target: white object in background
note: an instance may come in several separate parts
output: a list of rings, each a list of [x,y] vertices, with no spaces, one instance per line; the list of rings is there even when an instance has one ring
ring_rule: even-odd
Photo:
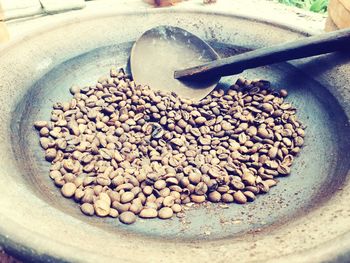
[[[40,0],[40,2],[46,14],[47,13],[57,13],[66,11],[71,10],[80,9],[85,7],[86,5],[84,0]]]
[[[57,13],[62,12],[84,8],[86,5],[84,0],[0,0],[1,5],[3,10],[3,16],[5,21],[7,20],[19,18],[28,17],[37,15]]]
[[[44,13],[43,12],[43,10],[39,0],[0,0],[0,1],[3,11],[4,20],[14,19],[15,18],[19,18],[36,15]]]

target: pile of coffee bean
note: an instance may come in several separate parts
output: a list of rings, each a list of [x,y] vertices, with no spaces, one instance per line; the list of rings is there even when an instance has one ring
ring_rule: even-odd
[[[244,204],[255,200],[257,195],[267,193],[278,181],[276,177],[290,174],[292,162],[304,143],[304,128],[296,116],[296,110],[290,103],[283,101],[287,94],[287,90],[273,91],[269,82],[264,80],[251,81],[239,78],[227,91],[216,89],[200,102],[178,97],[175,93],[167,93],[154,91],[147,86],[136,85],[121,69],[111,68],[110,77],[99,79],[96,85],[84,87],[71,86],[72,99],[68,102],[54,103],[50,121],[37,121],[34,125],[40,135],[40,143],[45,152],[45,159],[51,163],[50,176],[64,197],[73,199],[80,204],[81,211],[86,215],[119,217],[120,221],[127,224],[135,223],[136,215],[142,218],[156,218],[167,219],[184,210],[182,205],[190,203],[217,202]]]

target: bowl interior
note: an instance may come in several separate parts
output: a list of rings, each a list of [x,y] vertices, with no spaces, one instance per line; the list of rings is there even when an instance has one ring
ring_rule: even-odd
[[[119,42],[96,48],[76,56],[67,58],[45,74],[29,88],[13,112],[12,119],[12,146],[18,166],[29,190],[50,205],[79,220],[84,224],[90,224],[109,231],[126,231],[130,233],[152,237],[173,238],[190,240],[199,239],[216,239],[236,236],[270,227],[276,227],[300,216],[330,197],[342,184],[346,175],[346,164],[347,156],[341,153],[350,146],[345,134],[349,134],[349,128],[344,125],[347,121],[346,116],[336,100],[323,86],[300,70],[288,63],[283,63],[246,71],[240,75],[250,79],[260,78],[271,81],[274,89],[286,88],[289,92],[288,100],[298,109],[297,115],[307,127],[306,132],[305,145],[293,166],[291,175],[280,179],[280,183],[265,195],[260,195],[255,202],[244,205],[231,204],[225,209],[216,204],[198,208],[190,208],[183,219],[175,218],[163,221],[158,219],[148,220],[138,219],[137,223],[129,226],[122,225],[117,219],[88,217],[81,214],[78,204],[71,200],[64,199],[48,175],[49,165],[44,159],[44,153],[38,142],[39,136],[32,126],[35,120],[48,120],[54,102],[67,100],[71,97],[69,90],[71,85],[93,85],[100,76],[108,75],[110,66],[128,67],[128,60],[133,41],[124,42],[122,36]],[[245,47],[234,45],[207,37],[206,39],[222,58],[249,50]],[[219,85],[226,88],[236,80],[237,76],[222,78]]]

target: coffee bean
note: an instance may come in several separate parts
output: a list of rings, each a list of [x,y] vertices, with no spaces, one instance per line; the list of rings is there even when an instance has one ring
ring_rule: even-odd
[[[280,92],[280,96],[283,97],[287,97],[288,95],[288,94],[287,90],[283,89],[281,89]]]
[[[135,223],[136,219],[136,218],[135,214],[129,211],[125,211],[127,212],[122,212],[119,216],[120,223],[121,222],[125,224],[131,224]]]
[[[175,145],[181,147],[183,145],[183,141],[181,139],[175,138],[176,139],[172,139],[170,142]]]
[[[278,148],[276,147],[271,147],[269,150],[268,154],[271,159],[275,159],[277,155],[278,151]]]
[[[75,182],[76,178],[75,175],[74,175],[71,173],[65,173],[63,177],[66,182],[70,182],[75,184],[76,186]]]
[[[163,201],[163,205],[166,207],[172,207],[174,205],[175,199],[173,196],[168,196],[166,197],[165,197]]]
[[[196,186],[195,189],[196,190],[194,190],[197,195],[205,195],[208,190],[208,186],[203,182],[199,182]]]
[[[247,130],[246,130],[248,135],[254,137],[252,136],[256,136],[258,131],[256,127],[254,126],[249,126],[251,127],[247,128]]]
[[[48,123],[45,121],[37,121],[34,123],[34,127],[39,130],[42,128],[47,127],[48,127]]]
[[[156,209],[152,208],[146,208],[142,209],[139,215],[140,217],[145,218],[153,218],[157,217],[158,213]]]
[[[88,203],[83,203],[80,207],[82,212],[86,215],[90,216],[94,215],[94,208],[92,204]]]
[[[190,132],[193,136],[197,137],[201,136],[201,133],[199,129],[197,128],[190,128]]]
[[[198,116],[195,120],[195,123],[198,125],[204,124],[206,122],[206,118],[201,116],[199,118]]]
[[[161,190],[165,188],[166,186],[166,181],[164,180],[159,180],[155,182],[154,187],[159,190]]]
[[[150,186],[145,186],[143,189],[143,193],[146,195],[151,195],[153,191],[153,188]]]
[[[238,191],[233,194],[234,200],[235,201],[240,204],[243,204],[247,202],[247,197],[240,191]]]
[[[113,218],[117,218],[119,216],[119,212],[115,209],[111,208],[109,214],[109,216]]]
[[[262,110],[266,112],[270,113],[274,110],[273,106],[269,103],[263,103],[261,106]]]
[[[190,196],[191,200],[192,201],[196,203],[201,203],[205,201],[205,196],[203,195],[199,195],[193,194]]]
[[[189,181],[194,184],[198,184],[200,182],[201,178],[201,177],[200,173],[196,172],[195,173],[194,171],[190,173],[188,177]]]
[[[73,160],[68,159],[70,160],[64,160],[63,163],[63,168],[67,171],[72,171],[74,169],[74,165],[72,161]]]
[[[40,138],[40,144],[42,148],[46,150],[47,149],[51,147],[54,147],[55,143],[56,142],[53,142],[50,138],[42,137],[44,138]]]
[[[112,203],[112,207],[118,211],[120,213],[122,213],[128,211],[131,205],[132,204],[128,203],[123,204],[117,201],[115,201]]]
[[[226,131],[232,130],[233,127],[232,127],[231,123],[227,122],[223,122],[221,125],[222,129]]]
[[[210,145],[211,143],[211,138],[212,137],[208,136],[203,137],[205,136],[201,137],[197,140],[199,141],[201,145]]]
[[[83,189],[82,188],[78,188],[75,192],[74,195],[74,199],[79,202],[83,197],[85,193]],[[76,183],[75,185],[77,185]]]
[[[120,202],[123,203],[128,203],[132,201],[135,197],[134,193],[132,192],[126,192],[122,194],[120,198]]]
[[[243,193],[246,197],[249,202],[250,200],[250,202],[255,200],[256,198],[254,193],[250,191],[244,191]]]
[[[99,200],[95,201],[94,206],[95,212],[97,216],[103,217],[107,216],[110,212],[110,206],[107,201],[102,199],[97,199]]]
[[[160,209],[158,213],[158,217],[162,219],[168,219],[172,217],[173,215],[173,210],[169,207],[164,207]]]
[[[187,123],[185,120],[181,119],[177,122],[177,124],[179,127],[184,129],[185,127],[186,129]]]
[[[284,137],[282,140],[284,144],[288,147],[290,147],[292,145],[292,141],[288,138]]]
[[[76,95],[74,94],[80,93],[80,89],[81,90],[79,86],[75,85],[74,85],[72,86],[71,86],[70,90],[71,94]]]
[[[248,185],[255,185],[255,181],[256,179],[254,175],[249,171],[245,171],[243,172],[242,181]]]
[[[170,208],[172,209],[174,213],[178,213],[182,211],[182,208],[180,204],[175,204]]]
[[[57,153],[56,149],[52,148],[50,148],[46,150],[45,155],[45,159],[50,162],[54,160],[56,157]]]
[[[301,147],[304,143],[304,139],[300,136],[299,136],[295,138],[294,141],[294,145],[298,147]]]
[[[84,203],[93,203],[94,197],[94,193],[93,189],[89,188],[88,188],[84,190],[84,195],[81,200]]]
[[[262,181],[258,183],[257,186],[259,188],[261,193],[267,193],[269,190],[269,184],[267,182],[263,181]]]
[[[95,185],[93,188],[95,195],[100,195],[103,189],[104,188],[100,185]]]
[[[226,203],[230,203],[234,201],[234,197],[230,194],[226,193],[224,193],[221,198],[222,201]]]
[[[50,130],[46,127],[42,127],[44,128],[41,128],[39,132],[40,136],[44,137],[48,137],[49,135]]]
[[[123,114],[119,116],[119,121],[122,122],[123,122],[129,119],[129,116],[127,114]]]
[[[262,138],[265,139],[271,138],[270,137],[270,135],[268,131],[266,130],[268,129],[263,128],[259,128],[257,132],[257,135]]]
[[[164,111],[167,109],[167,108],[164,103],[160,103],[162,102],[159,103],[156,105],[159,110]]]
[[[61,189],[61,192],[63,196],[69,198],[73,196],[77,188],[75,184],[70,182],[69,182],[65,184],[64,184]]]
[[[62,175],[59,171],[55,170],[51,171],[49,175],[51,179],[55,180],[53,179],[58,178],[62,176]]]
[[[210,192],[208,196],[209,200],[212,202],[220,202],[221,198],[221,194],[217,191],[212,191],[214,192]]]
[[[120,136],[123,134],[124,134],[124,129],[120,127],[115,130],[115,135]]]
[[[288,175],[290,172],[290,167],[289,167],[285,165],[280,165],[279,167],[278,165],[277,172],[281,175]]]
[[[214,178],[219,178],[221,176],[221,172],[220,172],[219,168],[215,167],[211,167],[208,172],[209,175]]]
[[[96,182],[100,185],[104,186],[108,186],[112,183],[111,182],[110,178],[103,176],[99,176],[96,178]]]
[[[265,183],[270,187],[272,187],[276,185],[278,183],[276,181],[272,179],[267,179],[269,180],[265,180]]]
[[[166,183],[169,185],[178,185],[179,182],[177,181],[179,180],[173,177],[171,177],[166,179]]]
[[[129,211],[133,212],[135,214],[139,214],[143,207],[142,208],[142,204],[138,203],[135,203],[131,204],[131,205],[129,209]]]
[[[155,202],[151,201],[147,201],[145,205],[145,208],[149,208],[156,209],[157,211],[158,207],[158,206]]]

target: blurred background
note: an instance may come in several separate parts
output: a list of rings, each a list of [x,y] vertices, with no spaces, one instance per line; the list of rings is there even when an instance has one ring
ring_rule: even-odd
[[[4,42],[8,41],[17,34],[18,24],[24,25],[26,21],[42,16],[58,14],[65,12],[70,12],[87,8],[94,8],[105,4],[123,6],[138,2],[140,8],[146,8],[165,7],[188,4],[184,2],[195,2],[198,4],[209,5],[213,6],[221,1],[219,0],[143,0],[98,0],[94,1],[76,0],[0,0],[0,42]],[[259,5],[270,5],[274,8],[275,4],[287,6],[291,12],[295,12],[302,16],[309,16],[319,18],[321,25],[326,31],[330,31],[350,26],[350,0],[243,0],[231,0],[233,9],[245,5],[249,6],[252,2]],[[307,12],[317,14],[313,15],[307,14]]]

